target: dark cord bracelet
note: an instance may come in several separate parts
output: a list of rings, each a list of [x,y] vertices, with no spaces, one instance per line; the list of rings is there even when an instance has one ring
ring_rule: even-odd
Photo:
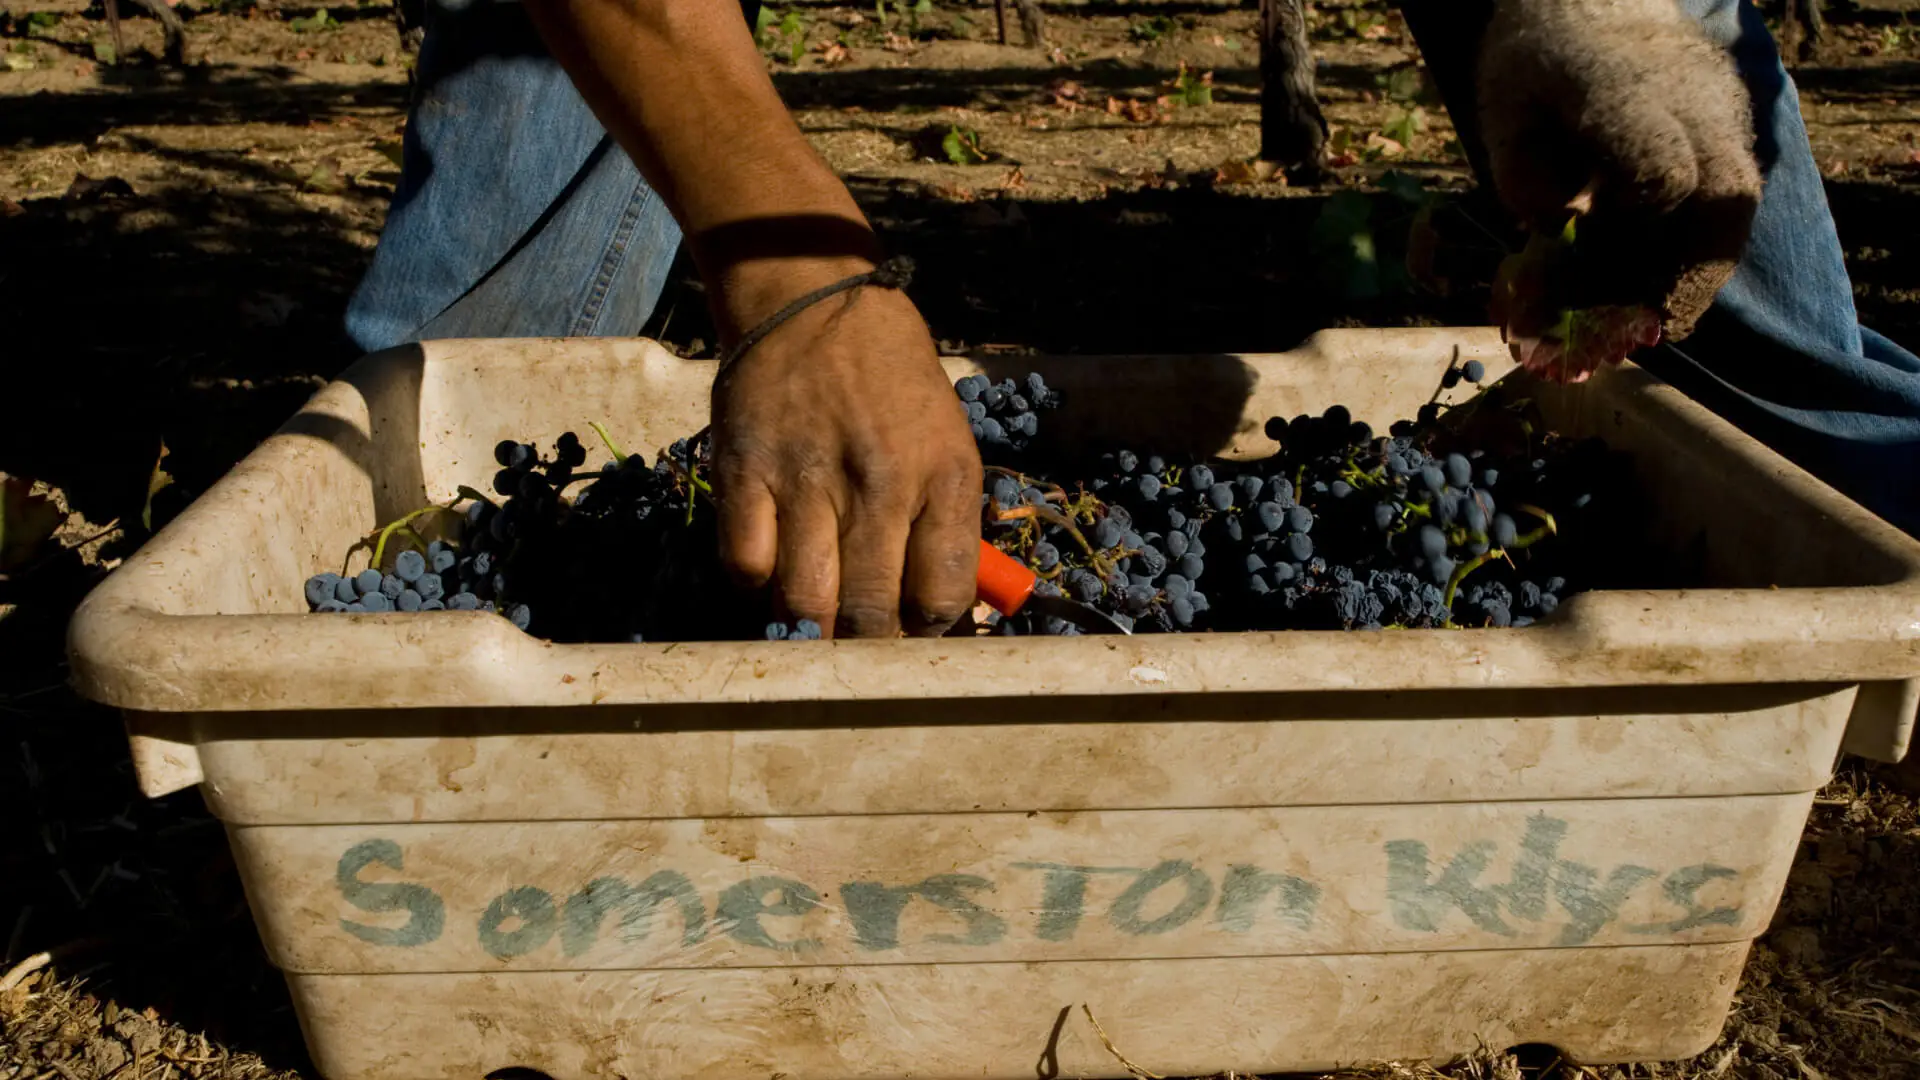
[[[915,263],[907,256],[895,256],[886,260],[871,271],[849,277],[799,297],[763,321],[720,355],[716,374],[722,371],[785,322],[805,309],[833,296],[866,285],[870,285],[899,290],[910,284]]]

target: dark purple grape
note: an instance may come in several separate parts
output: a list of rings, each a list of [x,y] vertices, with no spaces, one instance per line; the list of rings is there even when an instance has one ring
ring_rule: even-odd
[[[1043,540],[1035,544],[1032,550],[1031,557],[1036,568],[1043,572],[1050,571],[1061,562],[1058,547]]]
[[[340,575],[329,572],[314,575],[307,580],[304,587],[304,595],[309,606],[317,608],[321,604],[336,600],[336,589],[342,580]]]
[[[400,581],[410,584],[417,581],[427,570],[427,560],[420,552],[408,550],[400,553],[394,560],[394,574]]]

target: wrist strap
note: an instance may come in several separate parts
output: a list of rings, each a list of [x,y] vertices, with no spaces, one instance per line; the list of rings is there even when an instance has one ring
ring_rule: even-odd
[[[895,256],[879,264],[874,270],[849,277],[806,294],[791,302],[755,327],[719,356],[717,375],[785,322],[809,307],[833,296],[866,285],[871,285],[898,290],[910,285],[914,264],[907,256]]]

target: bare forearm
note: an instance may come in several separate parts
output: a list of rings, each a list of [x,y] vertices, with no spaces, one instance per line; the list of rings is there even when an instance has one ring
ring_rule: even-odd
[[[791,298],[777,296],[796,275],[813,278],[853,271],[876,255],[863,216],[846,189],[808,144],[776,94],[735,0],[528,0],[529,11],[551,48],[597,115],[676,215],[703,276],[739,318],[750,319]],[[803,220],[824,224],[844,223],[839,251],[826,250],[790,223]],[[779,250],[782,236],[793,237],[793,250]],[[755,240],[744,246],[734,241],[749,232]]]

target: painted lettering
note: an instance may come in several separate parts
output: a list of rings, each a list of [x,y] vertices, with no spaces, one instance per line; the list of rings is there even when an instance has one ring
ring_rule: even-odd
[[[888,886],[874,882],[856,882],[843,885],[840,892],[859,947],[868,950],[885,950],[899,947],[899,920],[910,901],[916,896],[958,917],[965,923],[965,933],[930,933],[926,940],[937,943],[976,946],[993,944],[1006,937],[1007,922],[966,895],[973,891],[994,891],[994,884],[983,877],[944,873],[909,886]]]
[[[1712,864],[1697,864],[1673,871],[1663,880],[1662,889],[1664,896],[1685,911],[1681,917],[1672,921],[1629,925],[1628,932],[1638,934],[1671,934],[1709,925],[1737,925],[1739,918],[1739,909],[1735,907],[1721,907],[1707,908],[1701,905],[1696,896],[1698,890],[1712,880],[1738,878],[1738,872],[1730,868]]]
[[[1136,936],[1163,934],[1183,926],[1201,914],[1212,900],[1213,886],[1209,877],[1185,860],[1166,860],[1140,875],[1114,902],[1109,911],[1109,921],[1121,932]],[[1142,907],[1156,890],[1177,881],[1184,883],[1184,895],[1178,903],[1165,914],[1150,920],[1142,919]]]
[[[336,867],[336,885],[343,899],[360,910],[375,913],[405,911],[410,914],[407,923],[396,929],[373,926],[345,919],[339,920],[340,928],[363,941],[380,946],[413,947],[431,943],[439,938],[444,928],[445,906],[439,895],[425,886],[411,883],[377,884],[359,880],[359,873],[376,863],[397,871],[404,869],[402,849],[398,843],[387,839],[370,839],[352,846],[343,853]]]
[[[1594,889],[1598,874],[1594,868],[1562,860],[1557,866],[1555,876],[1555,896],[1569,914],[1570,920],[1557,938],[1556,944],[1563,946],[1581,945],[1591,940],[1600,929],[1617,917],[1622,904],[1634,888],[1648,879],[1658,877],[1657,872],[1645,867],[1627,864],[1615,868],[1609,875],[1604,886]]]
[[[1036,928],[1036,936],[1045,941],[1065,941],[1074,936],[1084,915],[1086,888],[1089,877],[1099,874],[1138,874],[1143,872],[1141,868],[1098,867],[1036,862],[1012,863],[1014,869],[1045,871],[1040,913]]]
[[[1508,883],[1491,889],[1495,896],[1504,899],[1507,908],[1514,917],[1531,921],[1541,921],[1547,916],[1547,901],[1555,863],[1558,859],[1559,846],[1568,829],[1567,821],[1537,813],[1529,817]]]
[[[1229,867],[1221,886],[1216,918],[1223,929],[1235,933],[1247,933],[1253,928],[1259,908],[1269,895],[1276,893],[1279,917],[1302,931],[1310,929],[1321,890],[1305,880],[1290,874],[1265,872],[1256,866],[1237,864]]]
[[[531,953],[546,944],[556,934],[558,914],[551,894],[533,886],[519,886],[500,894],[487,907],[478,924],[478,937],[481,945],[490,955],[500,958],[513,958]],[[513,930],[502,929],[506,924],[515,920],[518,924]]]
[[[565,901],[560,932],[565,955],[577,956],[590,949],[607,914],[618,911],[621,941],[628,943],[643,940],[650,931],[654,910],[671,901],[677,905],[682,921],[682,946],[691,947],[700,943],[706,935],[706,908],[691,880],[677,871],[665,870],[652,874],[636,887],[619,878],[607,877],[594,880]]]
[[[756,876],[729,887],[721,893],[716,908],[716,921],[719,928],[738,941],[762,948],[789,953],[808,951],[820,947],[817,939],[778,940],[772,937],[760,921],[764,916],[801,917],[820,905],[820,895],[804,883],[776,876]]]
[[[1385,843],[1388,866],[1387,895],[1392,918],[1401,927],[1435,933],[1449,908],[1458,908],[1481,930],[1511,938],[1516,932],[1499,915],[1500,902],[1492,887],[1478,887],[1472,883],[1490,864],[1495,846],[1490,840],[1471,843],[1454,856],[1437,879],[1429,882],[1429,850],[1425,843],[1413,840],[1398,840]]]

